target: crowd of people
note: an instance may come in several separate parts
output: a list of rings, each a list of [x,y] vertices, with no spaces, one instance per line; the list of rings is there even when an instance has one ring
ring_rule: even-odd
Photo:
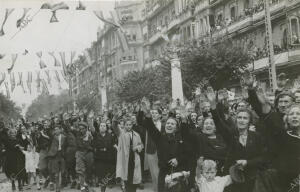
[[[226,89],[216,91],[211,87],[207,87],[204,92],[205,100],[200,103],[200,109],[190,106],[171,105],[172,107],[163,107],[160,102],[151,102],[145,97],[130,110],[119,106],[105,112],[100,116],[89,116],[83,113],[77,114],[57,114],[39,121],[30,123],[26,120],[22,119],[10,128],[2,122],[0,126],[0,143],[2,147],[1,160],[4,172],[11,182],[13,191],[16,190],[16,181],[20,192],[25,185],[40,190],[48,187],[52,190],[60,191],[68,185],[82,191],[91,191],[91,186],[99,188],[104,192],[108,186],[120,185],[120,191],[135,192],[146,179],[146,169],[150,172],[153,191],[163,192],[173,191],[184,192],[188,191],[211,192],[286,192],[299,190],[300,175],[300,90],[291,90],[285,86],[287,81],[284,75],[279,75],[278,86],[275,95],[266,95],[251,73],[246,71],[241,80],[241,84],[248,94],[242,99],[232,102],[229,97]]]

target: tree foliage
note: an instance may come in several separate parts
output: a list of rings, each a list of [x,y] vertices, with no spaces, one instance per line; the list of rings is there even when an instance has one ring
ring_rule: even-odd
[[[193,90],[194,88],[199,86],[199,84],[206,84],[205,81],[213,87],[213,88],[218,89],[228,86],[229,84],[238,79],[242,71],[247,68],[248,65],[251,61],[251,57],[247,49],[244,45],[240,44],[236,44],[229,40],[223,40],[215,43],[198,45],[192,44],[188,46],[181,50],[179,54],[181,62],[184,83],[184,87],[188,85],[187,89]]]
[[[117,81],[115,90],[114,91],[119,101],[132,102],[137,101],[141,99],[145,96],[149,98],[149,99],[153,101],[159,99],[165,98],[168,99],[171,95],[171,81],[170,74],[166,75],[161,67],[162,66],[157,66],[151,68],[140,70],[142,71],[134,71],[130,72],[122,79]]]
[[[51,112],[67,111],[70,108],[72,108],[72,98],[68,95],[68,91],[64,91],[59,95],[41,95],[36,98],[29,107],[26,113],[26,117],[33,121],[38,119],[39,117],[43,117],[44,115],[49,116]]]
[[[3,118],[4,121],[9,121],[11,119],[17,119],[21,117],[21,110],[20,108],[16,106],[14,102],[8,99],[1,93],[0,94],[0,117]]]

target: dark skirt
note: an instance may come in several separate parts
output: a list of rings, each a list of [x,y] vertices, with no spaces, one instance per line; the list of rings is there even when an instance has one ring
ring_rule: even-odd
[[[20,151],[6,151],[5,156],[6,156],[4,164],[4,171],[7,177],[11,179],[11,178],[15,178],[17,179],[26,177],[25,162],[25,158],[24,154]]]
[[[96,175],[99,179],[101,183],[102,178],[103,179],[105,179],[105,180],[110,178],[114,178],[114,166],[116,166],[112,163],[114,162],[104,162],[99,160],[95,160],[95,167]]]

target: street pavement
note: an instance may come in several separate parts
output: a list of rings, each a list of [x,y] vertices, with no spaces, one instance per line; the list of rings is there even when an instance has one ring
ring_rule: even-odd
[[[8,180],[5,179],[5,175],[4,174],[0,174],[0,192],[11,192],[11,185]],[[24,192],[49,192],[51,191],[48,189],[43,189],[40,191],[37,190],[36,187],[37,186],[32,186],[31,189],[26,190],[26,187],[24,187]],[[144,190],[136,190],[139,192],[153,192],[151,188],[151,184],[150,183],[146,183],[145,185],[144,183]],[[117,186],[111,189],[108,188],[106,191],[107,192],[121,192],[121,190],[119,186]],[[79,190],[70,189],[69,187],[62,189],[61,192],[79,192]],[[96,192],[100,192],[101,191],[100,188],[94,188],[92,189]]]

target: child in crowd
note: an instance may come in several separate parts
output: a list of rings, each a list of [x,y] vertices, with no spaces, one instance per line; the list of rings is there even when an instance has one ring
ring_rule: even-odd
[[[196,174],[196,179],[195,177],[197,191],[202,192],[223,192],[225,187],[233,183],[230,175],[222,176],[224,177],[216,176],[217,170],[217,165],[215,161],[211,160],[205,160],[199,159],[197,163]]]
[[[35,147],[32,145],[28,145],[27,150],[28,151],[22,150],[22,151],[25,156],[25,166],[26,172],[28,176],[28,184],[30,185],[31,183],[32,177],[35,183],[36,181],[37,185],[37,189],[40,190],[41,188],[39,182],[39,181],[36,176],[36,171],[38,168],[39,158],[39,154],[35,151]]]

